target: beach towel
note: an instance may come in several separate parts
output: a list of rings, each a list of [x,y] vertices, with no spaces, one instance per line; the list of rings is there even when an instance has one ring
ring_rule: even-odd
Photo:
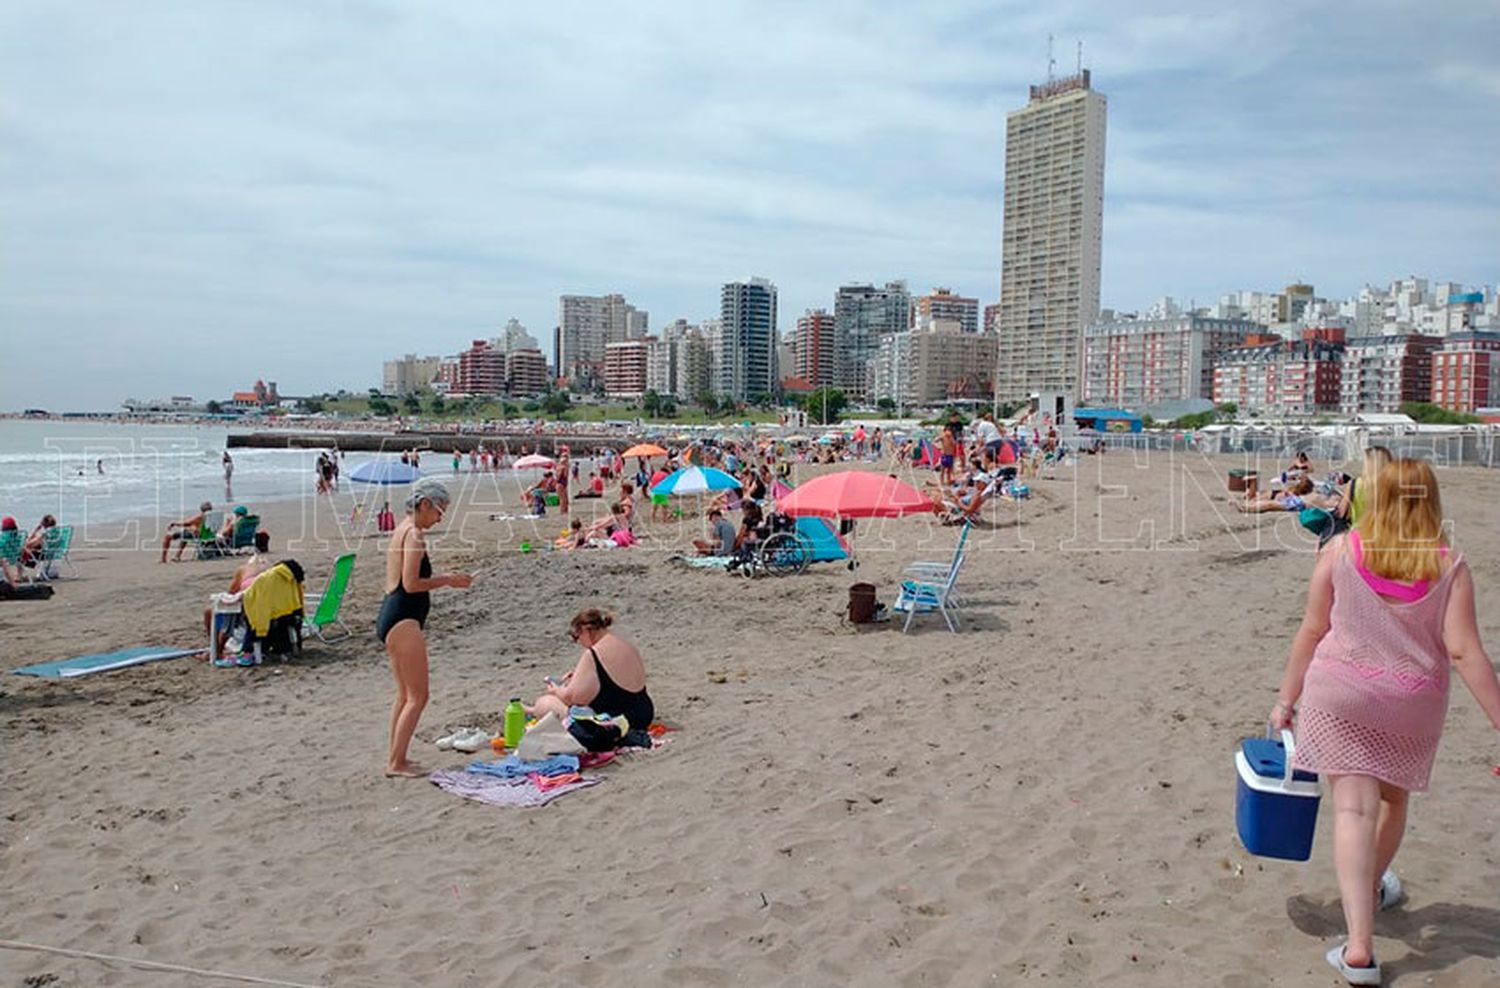
[[[448,792],[489,805],[511,807],[533,807],[542,806],[568,793],[600,784],[603,779],[578,777],[575,781],[544,790],[530,778],[508,779],[463,770],[443,769],[432,772],[428,780]]]
[[[186,648],[163,646],[149,646],[121,650],[113,652],[85,655],[67,659],[30,665],[12,670],[14,674],[34,676],[53,679],[69,679],[162,660],[184,657],[204,650],[200,648]]]
[[[244,593],[242,603],[247,620],[256,635],[264,637],[269,632],[272,621],[303,609],[303,592],[299,569],[293,570],[291,562],[282,562],[256,577]]]
[[[529,761],[518,758],[514,753],[502,760],[494,761],[479,760],[471,763],[466,770],[471,773],[484,774],[507,779],[522,779],[534,773],[548,776],[579,771],[579,760],[577,755],[565,754],[558,754],[545,759]]]
[[[726,556],[691,556],[678,555],[670,557],[669,561],[676,562],[694,568],[726,568],[734,557]]]

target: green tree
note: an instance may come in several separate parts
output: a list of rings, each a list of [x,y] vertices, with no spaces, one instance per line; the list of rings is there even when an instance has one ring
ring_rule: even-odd
[[[754,393],[750,398],[748,402],[763,411],[768,410],[771,406],[773,400],[771,395],[766,392],[763,391]]]
[[[659,408],[659,416],[666,418],[675,418],[678,413],[678,409],[675,399],[668,396],[661,397]]]
[[[1232,402],[1225,402],[1217,405],[1215,409],[1220,415],[1231,417],[1238,413],[1238,407],[1236,403]]]
[[[519,407],[510,402],[504,402],[501,407],[502,416],[505,420],[509,420],[519,414]]]
[[[395,407],[387,400],[383,397],[373,396],[368,399],[369,411],[373,414],[380,416],[390,416],[395,414]]]
[[[882,397],[877,402],[877,407],[883,412],[888,414],[896,409],[896,403],[891,397]]]
[[[802,406],[811,420],[820,424],[829,424],[839,421],[842,417],[842,413],[847,404],[846,396],[840,388],[822,387],[803,397]]]
[[[404,406],[408,414],[415,415],[421,411],[421,401],[417,394],[413,393],[408,393],[403,400]]]
[[[653,389],[648,389],[642,397],[642,408],[645,414],[649,418],[656,418],[660,414],[661,404],[661,396]]]
[[[1400,411],[1419,423],[1426,424],[1474,424],[1483,421],[1476,416],[1448,409],[1429,402],[1410,402],[1401,404]]]
[[[205,409],[208,414],[218,415],[223,411],[221,403],[216,400],[210,400],[205,404]]]
[[[324,402],[320,399],[311,397],[307,397],[299,400],[297,404],[300,411],[309,414],[316,414],[322,412],[324,408]]]
[[[565,415],[572,405],[571,399],[566,392],[552,391],[544,396],[541,403],[541,410],[551,417],[561,417]]]
[[[432,414],[437,415],[442,415],[446,410],[446,403],[444,397],[440,394],[434,393],[429,402],[429,409]]]

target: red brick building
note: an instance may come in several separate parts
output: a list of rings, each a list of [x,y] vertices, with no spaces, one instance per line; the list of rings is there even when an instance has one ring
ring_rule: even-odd
[[[1310,330],[1303,340],[1266,342],[1225,350],[1218,355],[1213,372],[1212,400],[1217,404],[1233,403],[1243,410],[1305,415],[1338,409],[1340,400],[1341,366],[1344,348],[1343,343],[1318,338]]]
[[[1432,378],[1431,401],[1447,409],[1473,414],[1477,409],[1500,406],[1500,332],[1464,332],[1446,338],[1441,348],[1432,355]]]
[[[459,353],[456,391],[463,394],[476,395],[498,395],[506,392],[506,358],[504,353],[494,348],[486,340],[474,340],[470,349]]]

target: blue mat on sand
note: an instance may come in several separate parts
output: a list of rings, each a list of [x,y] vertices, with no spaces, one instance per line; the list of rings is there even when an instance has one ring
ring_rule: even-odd
[[[54,679],[69,679],[161,660],[177,658],[195,654],[203,649],[159,646],[147,646],[104,653],[80,656],[62,660],[31,665],[12,670],[14,674],[28,675]]]

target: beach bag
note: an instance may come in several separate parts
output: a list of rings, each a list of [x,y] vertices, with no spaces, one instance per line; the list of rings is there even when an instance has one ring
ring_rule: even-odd
[[[618,717],[601,720],[594,716],[574,716],[569,719],[567,731],[584,750],[591,752],[602,752],[613,751],[620,746],[624,737],[630,730],[628,720],[622,717]]]
[[[37,584],[14,585],[7,581],[0,580],[0,599],[7,600],[43,600],[51,598],[54,593],[54,589],[51,585]]]
[[[523,761],[540,761],[557,754],[577,754],[583,751],[583,747],[564,726],[554,712],[548,712],[527,730],[516,747],[514,754]]]
[[[1235,756],[1237,774],[1235,816],[1238,835],[1247,851],[1258,856],[1288,860],[1305,861],[1310,858],[1321,794],[1316,773],[1292,770],[1295,746],[1292,731],[1282,729],[1279,740],[1271,737],[1243,739]]]

